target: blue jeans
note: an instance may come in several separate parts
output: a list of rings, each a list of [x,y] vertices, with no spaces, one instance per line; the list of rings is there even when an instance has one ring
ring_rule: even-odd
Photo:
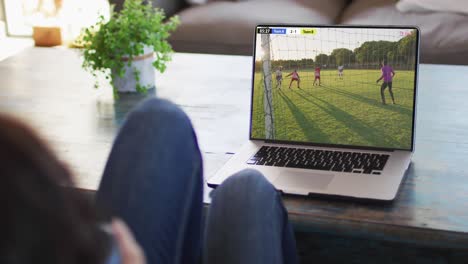
[[[153,98],[144,102],[129,114],[114,143],[96,196],[98,208],[125,221],[144,250],[148,263],[200,263],[202,258],[204,263],[296,263],[295,241],[281,198],[270,183],[259,172],[252,170],[245,170],[232,176],[214,191],[213,199],[207,216],[205,228],[202,228],[203,184],[203,175],[202,160],[196,137],[189,119],[183,111],[168,101]]]

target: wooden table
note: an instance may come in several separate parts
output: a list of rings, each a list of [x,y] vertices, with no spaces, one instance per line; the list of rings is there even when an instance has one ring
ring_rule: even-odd
[[[439,249],[468,249],[468,139],[468,66],[421,65],[419,86],[416,131],[416,150],[413,161],[396,201],[390,204],[374,204],[310,197],[285,196],[284,200],[291,219],[296,229],[300,231],[393,242]],[[97,186],[114,137],[125,115],[142,98],[138,96],[128,96],[117,102],[113,100],[109,86],[99,90],[93,90],[93,80],[89,74],[80,69],[81,61],[76,51],[67,49],[31,48],[0,63],[0,111],[11,113],[25,120],[38,130],[75,172],[80,188],[95,190]],[[209,178],[247,140],[251,82],[251,57],[190,54],[174,54],[173,61],[168,66],[167,73],[157,75],[157,96],[171,99],[183,108],[193,121],[205,159],[205,176]]]

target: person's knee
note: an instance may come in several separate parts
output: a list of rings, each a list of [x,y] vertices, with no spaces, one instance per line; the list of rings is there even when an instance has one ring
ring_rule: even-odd
[[[268,180],[259,172],[255,170],[248,169],[239,172],[233,175],[223,182],[214,192],[212,203],[210,207],[209,218],[229,217],[229,221],[235,226],[241,223],[249,226],[257,224],[264,221],[258,219],[270,218],[278,212],[277,210],[281,207],[281,200],[279,194]]]
[[[179,115],[183,114],[184,115],[183,111],[176,105],[168,100],[156,98],[150,98],[142,102],[135,108],[135,112],[139,112],[151,115],[162,113],[173,115]]]
[[[183,110],[173,103],[169,101],[164,99],[155,98],[151,98],[147,99],[141,103],[129,114],[128,119],[132,119],[145,120],[145,122],[150,122],[146,125],[151,125],[151,120],[157,120],[158,123],[163,123],[167,127],[174,123],[182,123],[187,125],[191,124],[188,117]]]
[[[264,177],[262,173],[256,170],[250,169],[245,169],[233,175],[227,179],[225,181],[218,189],[220,189],[216,191],[222,192],[235,193],[234,195],[239,198],[246,197],[246,195],[242,195],[251,193],[268,196],[272,198],[277,193],[273,185]]]
[[[264,177],[262,173],[257,170],[251,169],[245,169],[236,173],[230,177],[226,180],[226,184],[234,184],[251,185],[255,183],[258,184],[269,184],[265,177]]]

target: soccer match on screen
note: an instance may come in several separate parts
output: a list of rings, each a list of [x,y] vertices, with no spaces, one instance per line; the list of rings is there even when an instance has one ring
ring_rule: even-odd
[[[417,35],[414,29],[388,28],[298,28],[287,27],[283,28],[257,28],[255,57],[251,133],[251,138],[288,141],[403,149],[411,149],[413,121],[413,108],[415,92],[415,76],[417,44]]]

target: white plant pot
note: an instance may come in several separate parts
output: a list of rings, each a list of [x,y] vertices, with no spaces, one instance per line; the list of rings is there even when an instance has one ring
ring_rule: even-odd
[[[137,92],[136,87],[138,82],[135,80],[134,69],[136,69],[140,74],[140,84],[145,87],[154,88],[155,86],[155,70],[152,64],[154,61],[154,53],[152,47],[144,46],[144,54],[134,57],[133,61],[132,61],[130,66],[126,65],[125,68],[125,74],[122,78],[114,74],[113,73],[112,80],[114,85],[118,92]],[[123,60],[127,60],[124,56]]]

